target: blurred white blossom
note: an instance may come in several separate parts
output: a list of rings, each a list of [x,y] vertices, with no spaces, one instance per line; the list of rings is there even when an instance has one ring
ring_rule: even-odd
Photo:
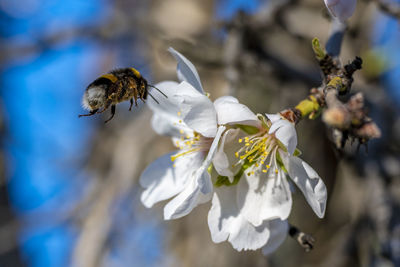
[[[325,4],[330,12],[333,16],[338,18],[341,22],[343,22],[353,15],[353,14],[355,10],[357,1],[355,0],[324,0]]]

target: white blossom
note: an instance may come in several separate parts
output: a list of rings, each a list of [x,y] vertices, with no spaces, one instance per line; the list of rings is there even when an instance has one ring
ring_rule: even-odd
[[[220,98],[213,103],[204,93],[198,73],[192,63],[178,52],[170,48],[169,50],[178,61],[177,73],[181,83],[170,81],[161,82],[155,86],[167,96],[157,98],[158,103],[149,98],[148,104],[154,113],[152,120],[153,129],[159,134],[171,136],[174,144],[178,150],[161,157],[149,165],[140,176],[140,183],[145,189],[141,196],[141,200],[146,207],[152,207],[155,203],[174,197],[164,208],[164,219],[174,219],[187,215],[194,207],[211,199],[213,187],[208,169],[211,163],[221,136],[225,128],[224,124],[249,121],[253,123],[256,118],[254,114],[250,112],[245,113],[247,109],[242,107],[242,111],[234,113],[235,117],[222,112],[219,107],[224,106],[225,111],[229,109],[231,105],[235,105],[235,109],[241,106],[237,102],[232,104],[232,98]],[[221,114],[217,116],[218,109]]]
[[[357,1],[355,0],[324,0],[325,4],[330,12],[333,16],[338,18],[341,22],[345,22],[348,18],[352,16],[355,10]]]
[[[309,165],[293,154],[297,144],[296,132],[293,124],[277,114],[275,115],[267,115],[268,119],[260,115],[258,120],[262,122],[258,128],[243,128],[229,129],[223,134],[220,144],[213,161],[213,165],[219,175],[216,181],[216,188],[213,196],[212,207],[208,216],[209,225],[213,241],[218,242],[228,240],[236,250],[257,249],[263,247],[265,253],[271,252],[285,239],[287,232],[283,231],[292,206],[292,200],[289,183],[286,177],[286,173],[303,193],[306,199],[319,218],[324,216],[327,194],[326,187],[318,175]]]

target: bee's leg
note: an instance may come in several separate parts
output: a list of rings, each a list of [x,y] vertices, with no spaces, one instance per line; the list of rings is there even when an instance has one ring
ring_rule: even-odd
[[[101,111],[97,112],[100,113],[102,113],[108,109],[112,102],[109,100],[108,100]]]
[[[90,113],[86,114],[78,115],[78,117],[91,116],[97,113],[98,109],[93,109],[95,110],[90,111]]]
[[[116,111],[116,107],[117,106],[113,105],[111,107],[111,117],[104,122],[106,123],[111,120],[114,116]]]
[[[131,111],[133,104],[133,98],[131,98],[130,101],[130,106],[129,111]]]
[[[135,106],[137,106],[137,99],[138,95],[138,91],[135,87],[134,92],[134,96],[133,94],[134,98]]]

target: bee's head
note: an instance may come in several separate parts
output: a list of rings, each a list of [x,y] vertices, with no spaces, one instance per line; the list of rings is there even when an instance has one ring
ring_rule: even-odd
[[[91,111],[103,107],[105,104],[105,99],[106,89],[104,85],[91,85],[86,90],[82,100],[82,104],[83,108],[84,108]]]

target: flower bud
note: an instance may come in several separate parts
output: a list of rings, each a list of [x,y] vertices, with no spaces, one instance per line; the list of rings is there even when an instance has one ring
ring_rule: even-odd
[[[330,12],[333,16],[338,18],[341,22],[343,22],[350,17],[354,13],[356,5],[356,0],[324,0],[325,4]]]

